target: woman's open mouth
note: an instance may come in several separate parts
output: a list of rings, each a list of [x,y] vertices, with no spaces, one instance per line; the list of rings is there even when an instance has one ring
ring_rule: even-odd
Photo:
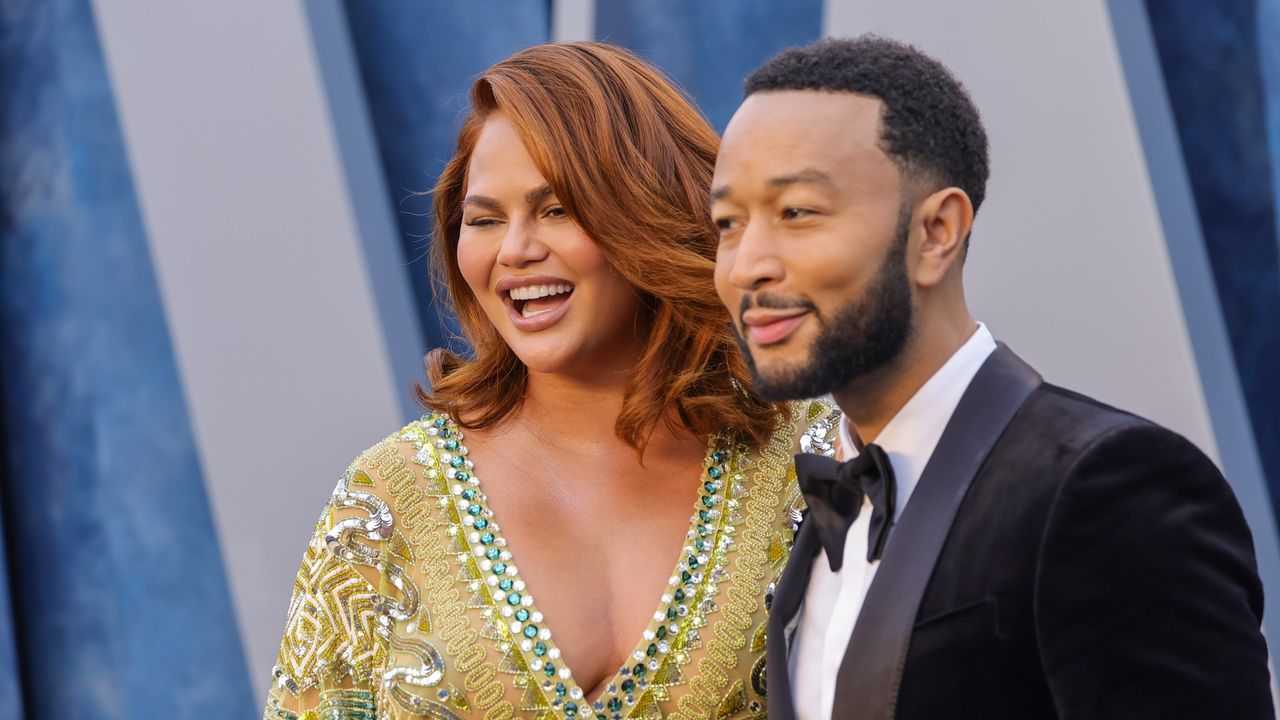
[[[557,283],[513,288],[509,293],[517,312],[524,318],[531,318],[544,313],[551,312],[565,302],[574,289],[573,285],[566,283]]]
[[[530,332],[544,329],[556,323],[566,312],[574,293],[575,287],[572,283],[552,278],[531,278],[504,281],[505,289],[500,285],[498,289],[504,296],[513,325],[519,330]]]

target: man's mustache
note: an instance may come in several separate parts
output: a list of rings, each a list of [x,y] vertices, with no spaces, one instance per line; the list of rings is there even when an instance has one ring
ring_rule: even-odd
[[[741,322],[741,319],[747,310],[754,307],[783,310],[802,309],[810,311],[817,315],[817,307],[811,300],[801,297],[787,297],[766,292],[744,294],[741,300],[736,324],[740,333],[745,332]]]
[[[797,309],[804,309],[816,312],[817,308],[814,303],[806,298],[791,298],[765,292],[745,294],[740,303],[739,318],[750,308],[755,307],[784,310]]]

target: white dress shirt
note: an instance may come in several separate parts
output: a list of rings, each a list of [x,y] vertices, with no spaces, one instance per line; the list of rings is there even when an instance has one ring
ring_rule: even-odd
[[[825,551],[820,550],[813,563],[809,582],[790,645],[789,662],[794,704],[798,720],[827,720],[831,719],[838,672],[867,591],[880,561],[866,561],[871,504],[868,498],[846,537],[842,570],[832,573]],[[900,518],[922,473],[965,390],[997,344],[988,329],[980,322],[975,332],[891,419],[874,442],[886,451],[896,479],[895,519]],[[857,456],[859,445],[855,443],[846,417],[840,423],[841,455],[846,460]]]

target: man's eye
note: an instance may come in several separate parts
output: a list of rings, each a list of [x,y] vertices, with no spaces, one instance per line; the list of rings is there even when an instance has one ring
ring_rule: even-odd
[[[722,232],[732,229],[733,225],[732,219],[726,218],[723,218],[714,220],[714,223],[717,229]]]

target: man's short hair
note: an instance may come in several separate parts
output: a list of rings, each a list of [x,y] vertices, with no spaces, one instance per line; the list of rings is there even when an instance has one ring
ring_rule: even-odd
[[[780,52],[750,74],[745,83],[745,96],[767,91],[806,90],[853,93],[877,98],[883,102],[881,148],[896,162],[904,179],[932,185],[931,191],[951,186],[965,190],[976,212],[982,202],[989,173],[988,141],[978,111],[962,84],[940,62],[907,44],[874,35],[864,35],[854,38],[826,39]]]

